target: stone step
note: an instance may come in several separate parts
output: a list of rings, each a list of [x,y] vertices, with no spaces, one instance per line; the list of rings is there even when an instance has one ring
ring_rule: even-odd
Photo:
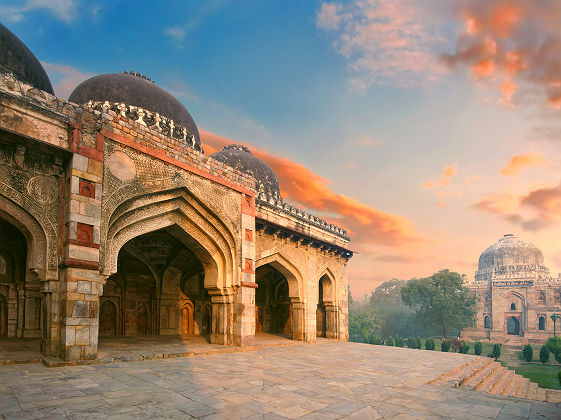
[[[475,390],[480,391],[486,392],[489,390],[502,374],[505,369],[499,364],[494,364],[493,368],[489,371],[487,375],[482,379],[478,385],[474,387]]]
[[[504,389],[514,375],[514,371],[510,370],[506,368],[502,368],[505,370],[503,370],[501,375],[495,383],[489,388],[488,393],[494,394],[501,395]]]
[[[491,368],[494,363],[493,359],[487,358],[481,358],[478,362],[473,364],[467,372],[460,378],[458,386],[463,386],[468,383],[474,378],[478,376],[483,372]]]
[[[502,395],[505,396],[514,396],[518,387],[519,383],[522,382],[524,378],[520,375],[514,374],[505,386],[503,392],[502,390]]]
[[[546,392],[546,400],[549,402],[557,404],[561,403],[561,390],[547,389]]]
[[[456,382],[460,380],[466,372],[468,372],[472,367],[477,365],[482,362],[483,357],[478,357],[480,358],[470,360],[470,361],[453,369],[450,371],[446,372],[439,377],[428,382],[430,384],[435,384],[445,382]]]
[[[526,395],[528,391],[528,388],[530,381],[529,379],[524,377],[520,376],[521,380],[519,382],[514,394],[515,397],[522,398],[526,398]]]
[[[530,382],[528,386],[528,390],[525,398],[534,400],[536,396],[536,391],[537,393],[538,386],[536,383]]]
[[[463,386],[470,389],[474,389],[484,381],[485,379],[496,366],[493,359],[488,359],[488,362],[468,380],[463,383]]]
[[[542,388],[537,387],[535,399],[539,401],[546,401],[547,399],[546,390]]]

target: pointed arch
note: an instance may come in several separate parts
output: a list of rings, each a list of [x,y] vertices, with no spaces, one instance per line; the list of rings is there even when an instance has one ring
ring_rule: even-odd
[[[161,229],[165,230],[185,245],[202,262],[205,273],[205,288],[224,289],[239,283],[239,274],[235,267],[238,262],[239,248],[235,237],[221,220],[184,189],[170,191],[164,191],[132,197],[118,206],[109,218],[109,222],[102,233],[106,239],[103,243],[102,258],[101,264],[103,273],[107,275],[116,272],[116,268],[118,253],[122,246],[130,240],[140,235]]]
[[[280,272],[287,280],[289,287],[289,296],[291,300],[298,299],[303,299],[303,277],[300,271],[285,257],[281,253],[277,253],[257,259],[255,265],[255,269],[268,264]]]
[[[37,209],[37,205],[17,191],[10,189],[15,199],[14,201],[2,195],[3,191],[0,188],[0,217],[17,228],[25,237],[28,245],[28,253],[26,263],[27,270],[32,272],[42,280],[58,280],[58,244],[57,229],[48,222],[45,224],[47,216],[40,213]],[[17,202],[27,203],[29,205],[22,208]]]
[[[336,278],[330,268],[326,266],[318,272],[316,279],[322,283],[323,291],[323,304],[336,304]]]

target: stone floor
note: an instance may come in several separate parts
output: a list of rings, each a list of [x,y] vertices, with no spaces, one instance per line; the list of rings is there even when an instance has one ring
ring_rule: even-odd
[[[262,333],[257,333],[255,339],[253,348],[243,348],[232,346],[211,345],[206,337],[194,335],[190,336],[164,336],[130,337],[101,338],[99,343],[98,358],[100,363],[110,363],[116,361],[128,361],[156,359],[169,356],[174,357],[194,355],[255,350],[262,347],[296,344],[296,342],[282,335]],[[0,338],[0,364],[39,362],[43,360],[40,350],[40,339]],[[47,360],[52,361],[57,358],[50,358]]]
[[[7,418],[138,418],[271,419],[298,418],[304,419],[449,418],[484,419],[561,418],[561,405],[490,395],[437,385],[425,385],[428,381],[470,360],[474,356],[322,340],[318,343],[265,347],[257,351],[133,362],[50,368],[38,364],[16,364],[0,366],[0,414]]]

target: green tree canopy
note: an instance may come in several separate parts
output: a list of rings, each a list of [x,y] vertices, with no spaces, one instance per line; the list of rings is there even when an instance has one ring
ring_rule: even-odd
[[[401,290],[401,295],[403,302],[416,312],[418,320],[422,320],[433,327],[441,329],[443,337],[447,337],[448,331],[459,330],[464,327],[472,325],[475,315],[475,297],[471,291],[462,284],[462,278],[460,274],[444,269],[427,278],[415,279],[410,280]]]

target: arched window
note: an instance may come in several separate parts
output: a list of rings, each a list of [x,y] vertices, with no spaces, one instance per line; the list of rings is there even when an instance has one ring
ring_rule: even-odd
[[[516,305],[514,302],[512,304],[511,302],[510,309],[511,310],[513,311],[516,310]]]
[[[539,319],[539,330],[545,330],[545,321],[546,321],[544,316],[540,316]]]
[[[490,318],[489,316],[485,316],[484,319],[484,328],[490,328]]]
[[[561,292],[556,292],[555,295],[555,304],[560,304],[561,302]]]
[[[538,303],[543,305],[544,303],[545,305],[545,292],[543,291],[539,291],[538,294]]]

